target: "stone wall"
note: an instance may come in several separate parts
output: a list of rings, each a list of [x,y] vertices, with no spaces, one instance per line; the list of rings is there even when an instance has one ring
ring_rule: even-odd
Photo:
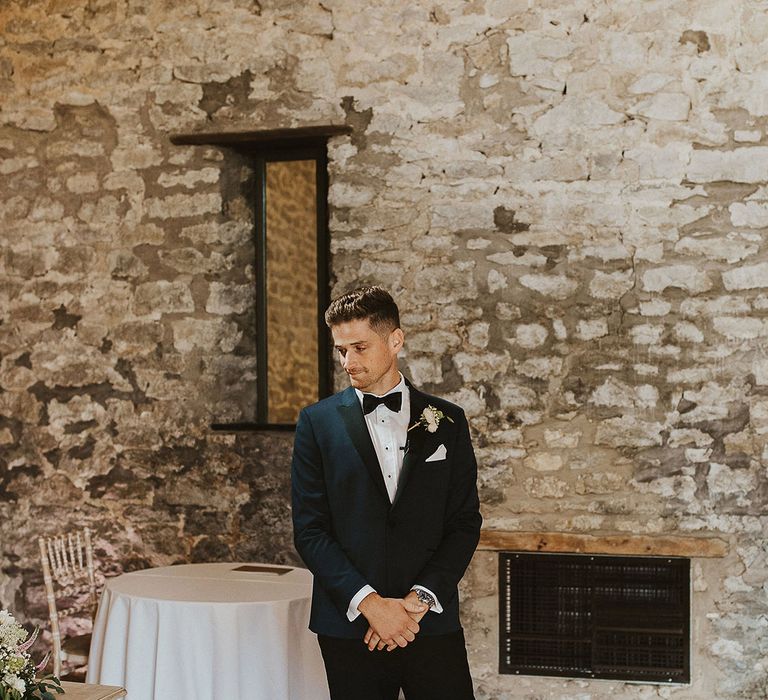
[[[594,533],[717,534],[730,541],[726,559],[694,560],[694,682],[687,688],[497,676],[495,556],[478,552],[464,583],[465,617],[478,698],[593,700],[604,698],[763,699],[767,693],[768,583],[766,437],[768,430],[768,184],[767,15],[757,0],[597,1],[460,0],[379,3],[215,0],[179,4],[150,0],[25,0],[0,6],[0,210],[3,251],[0,340],[0,516],[3,552],[0,599],[31,619],[40,618],[34,536],[73,516],[93,526],[126,567],[229,557],[292,561],[287,494],[290,435],[213,436],[209,422],[247,417],[253,374],[247,178],[234,155],[213,149],[171,146],[169,133],[349,124],[354,133],[329,143],[333,291],[370,281],[388,285],[400,301],[408,341],[403,368],[417,384],[462,403],[470,417],[479,459],[483,509],[488,527]]]

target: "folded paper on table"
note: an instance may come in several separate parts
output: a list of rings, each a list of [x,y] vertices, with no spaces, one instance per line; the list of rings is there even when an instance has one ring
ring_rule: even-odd
[[[283,575],[293,570],[289,567],[281,567],[257,565],[242,565],[231,569],[235,571],[256,572],[261,573],[267,573],[279,575]]]

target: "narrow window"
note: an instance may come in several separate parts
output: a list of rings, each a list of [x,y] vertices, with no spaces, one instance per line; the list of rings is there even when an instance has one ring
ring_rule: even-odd
[[[332,386],[332,366],[329,335],[322,318],[329,301],[329,272],[327,142],[330,137],[349,133],[349,127],[327,126],[300,129],[226,134],[194,134],[173,136],[170,141],[177,145],[204,145],[221,147],[232,156],[225,158],[222,179],[225,187],[234,185],[235,200],[246,204],[225,205],[225,216],[239,217],[253,227],[252,259],[245,264],[253,266],[253,307],[236,321],[241,324],[249,319],[253,333],[243,331],[244,341],[235,353],[255,356],[256,372],[254,396],[238,398],[237,404],[251,406],[250,419],[239,422],[214,422],[211,427],[216,430],[245,430],[265,428],[294,428],[300,408],[328,395]]]
[[[254,164],[257,175],[257,224],[256,228],[257,276],[257,422],[267,425],[294,425],[301,407],[316,401],[327,392],[328,352],[322,314],[327,304],[327,233],[325,228],[326,174],[325,147],[321,148],[273,152],[255,157]]]

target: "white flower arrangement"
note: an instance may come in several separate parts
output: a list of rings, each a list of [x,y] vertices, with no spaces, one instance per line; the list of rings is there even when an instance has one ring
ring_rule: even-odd
[[[449,416],[446,416],[442,411],[431,405],[428,405],[422,412],[421,416],[413,425],[408,428],[409,431],[421,425],[422,425],[426,428],[428,432],[432,433],[436,432],[440,423],[444,418],[453,423],[453,419]]]
[[[63,693],[59,680],[50,674],[40,679],[35,679],[35,673],[43,669],[48,661],[48,655],[35,667],[28,652],[37,637],[38,629],[30,636],[8,611],[0,609],[0,700],[55,700],[52,692]]]

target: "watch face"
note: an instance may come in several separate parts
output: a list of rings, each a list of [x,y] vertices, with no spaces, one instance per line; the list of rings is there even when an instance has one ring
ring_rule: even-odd
[[[417,590],[417,596],[419,600],[423,603],[427,604],[431,608],[434,604],[434,600],[431,595],[422,590]]]

